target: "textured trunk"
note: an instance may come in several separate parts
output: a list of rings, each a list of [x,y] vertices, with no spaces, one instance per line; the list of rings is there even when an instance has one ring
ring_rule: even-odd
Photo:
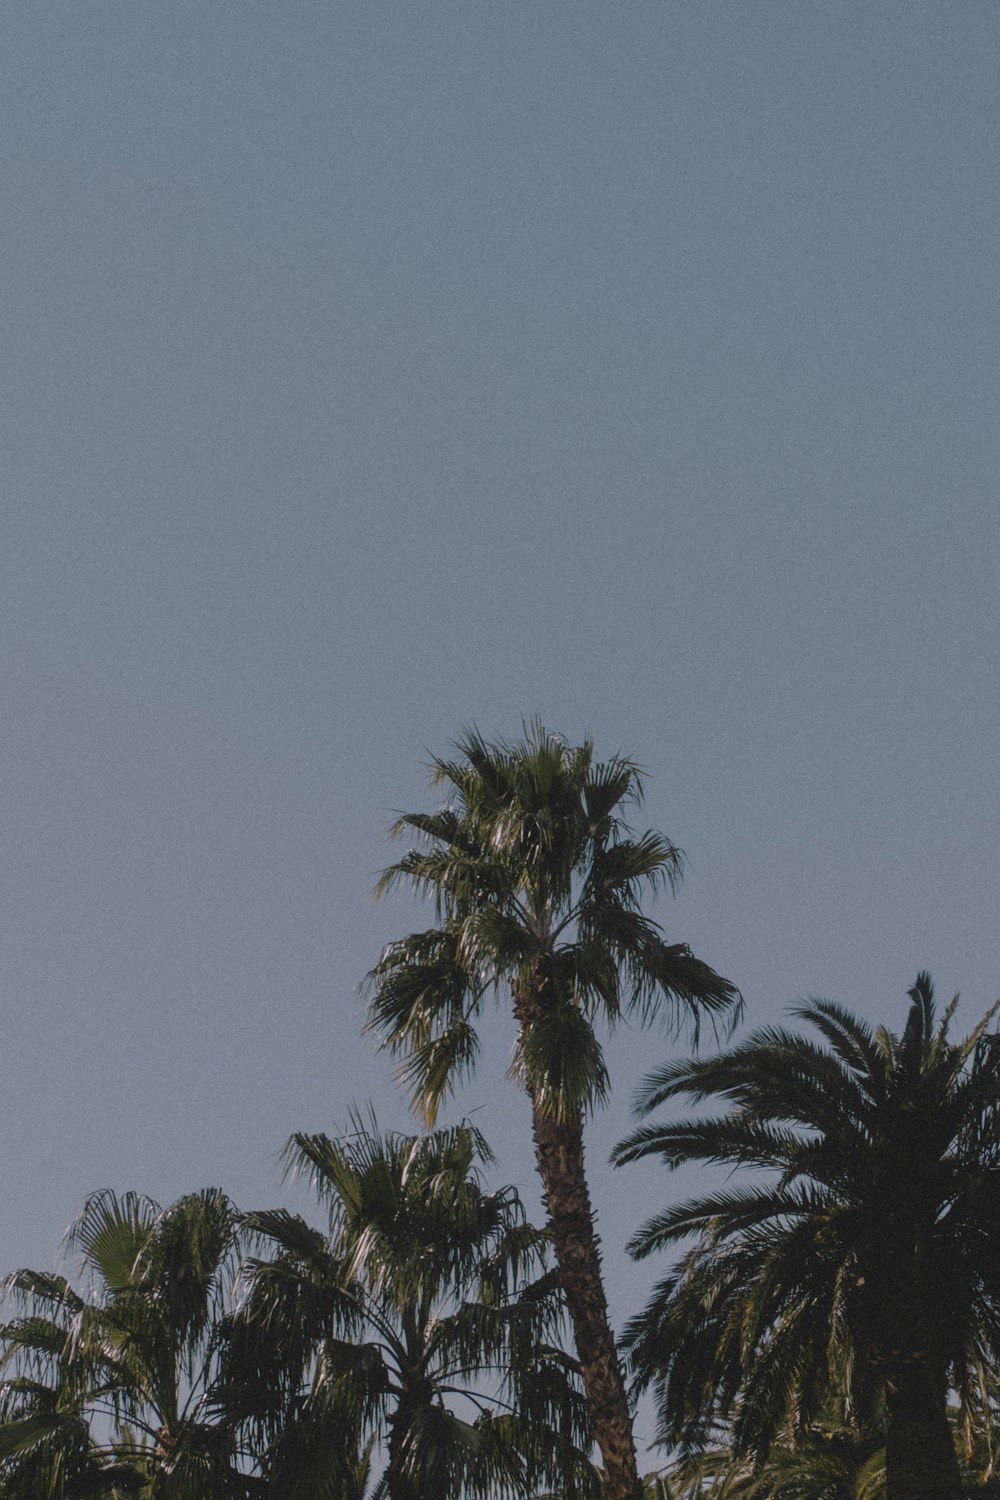
[[[601,1268],[599,1244],[584,1168],[582,1117],[578,1114],[559,1122],[541,1112],[532,1098],[533,1132],[537,1166],[542,1182],[549,1229],[564,1286],[588,1408],[603,1464],[605,1500],[642,1500],[642,1487],[638,1473],[631,1417],[622,1371],[609,1318]],[[515,994],[515,1009],[520,1027],[530,1022],[531,1005]]]
[[[609,1320],[601,1270],[599,1245],[584,1171],[582,1125],[579,1118],[566,1123],[554,1121],[533,1108],[533,1123],[537,1165],[543,1184],[549,1226],[564,1285],[591,1419],[603,1462],[605,1500],[634,1500],[642,1494],[637,1468],[631,1417],[622,1373]]]
[[[407,1473],[405,1467],[407,1434],[413,1419],[415,1402],[404,1393],[400,1398],[389,1425],[387,1449],[387,1466],[385,1474],[385,1493],[388,1500],[421,1500],[413,1480]]]
[[[889,1422],[886,1449],[886,1500],[958,1500],[962,1492],[959,1464],[946,1413],[944,1381],[934,1381],[925,1362],[897,1363],[887,1376],[886,1389]]]
[[[879,1254],[880,1262],[867,1280],[877,1301],[868,1310],[869,1327],[875,1332],[870,1358],[883,1374],[888,1422],[886,1445],[886,1500],[957,1500],[963,1490],[958,1457],[947,1416],[948,1383],[945,1363],[933,1353],[940,1345],[933,1291],[922,1274],[933,1239],[934,1205],[925,1200],[923,1179],[913,1175],[907,1153],[909,1130],[890,1160],[892,1174],[881,1187],[886,1207],[882,1233],[873,1246],[873,1258]],[[927,1160],[926,1152],[910,1144],[913,1160]]]

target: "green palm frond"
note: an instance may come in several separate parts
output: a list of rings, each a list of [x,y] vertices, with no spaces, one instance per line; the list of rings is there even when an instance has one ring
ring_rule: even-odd
[[[523,1031],[516,1048],[510,1072],[530,1093],[539,1112],[558,1121],[572,1120],[579,1112],[588,1113],[608,1097],[610,1082],[601,1047],[585,1017],[574,1004],[547,1005],[530,1028]]]
[[[679,1122],[665,1126],[650,1124],[638,1127],[614,1149],[612,1160],[618,1165],[652,1155],[659,1156],[672,1170],[690,1161],[779,1169],[784,1172],[795,1168],[802,1156],[813,1145],[791,1130],[780,1125],[754,1119],[734,1121],[723,1117]]]
[[[885,1421],[877,1420],[860,1429],[843,1409],[843,1402],[829,1401],[818,1418],[793,1439],[783,1438],[762,1461],[757,1462],[734,1453],[731,1431],[725,1428],[712,1433],[709,1444],[696,1453],[677,1459],[648,1485],[647,1500],[885,1500]]]
[[[656,831],[648,830],[636,838],[619,837],[596,848],[587,866],[587,896],[596,904],[613,892],[624,905],[633,906],[637,905],[644,887],[654,891],[663,886],[674,889],[683,872],[683,854]]]
[[[837,1004],[823,999],[814,999],[791,1008],[791,1015],[812,1025],[823,1036],[834,1053],[857,1077],[870,1083],[875,1082],[882,1072],[883,1058],[875,1040],[875,1035],[868,1023]]]
[[[89,1196],[82,1213],[69,1231],[67,1242],[70,1249],[80,1252],[85,1265],[105,1288],[113,1294],[133,1287],[136,1260],[151,1233],[160,1208],[151,1200],[131,1191],[119,1197],[108,1189]]]

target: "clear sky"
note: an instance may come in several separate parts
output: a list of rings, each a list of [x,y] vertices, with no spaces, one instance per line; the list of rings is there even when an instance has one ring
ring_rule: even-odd
[[[745,990],[750,1025],[773,1020],[798,996],[821,993],[896,1025],[917,969],[928,966],[969,1026],[998,994],[997,932],[1000,10],[979,0],[816,3],[370,0],[171,0],[171,4],[42,1],[7,7],[0,25],[3,308],[0,975],[4,1017],[0,1269],[53,1263],[64,1228],[90,1189],[135,1187],[163,1200],[215,1183],[247,1207],[282,1201],[276,1157],[292,1129],[333,1129],[370,1097],[386,1125],[408,1123],[387,1062],[362,1037],[357,985],[385,942],[425,920],[407,901],[372,902],[393,810],[427,805],[425,762],[473,720],[488,735],[517,735],[523,715],[638,758],[651,774],[645,817],[686,849],[690,874],[662,922]],[[621,1247],[641,1218],[676,1186],[653,1167],[610,1173],[605,1155],[628,1124],[630,1090],[670,1043],[648,1033],[615,1042],[613,1106],[592,1130],[590,1156],[616,1318],[639,1305],[655,1268],[630,1266]],[[524,1101],[504,1080],[511,1033],[498,1024],[481,1077],[459,1099],[503,1155],[501,1171],[536,1204]]]

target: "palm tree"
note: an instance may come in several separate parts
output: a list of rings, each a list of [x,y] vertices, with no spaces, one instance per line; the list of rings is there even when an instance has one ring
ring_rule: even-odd
[[[79,1500],[103,1495],[108,1500],[133,1493],[142,1481],[141,1473],[119,1458],[112,1445],[98,1443],[92,1433],[88,1414],[111,1395],[107,1369],[86,1358],[72,1339],[72,1324],[86,1315],[86,1306],[65,1279],[55,1274],[17,1272],[18,1294],[25,1315],[1,1330],[8,1343],[3,1364],[13,1366],[0,1383],[0,1496],[5,1500]]]
[[[245,1496],[251,1483],[239,1470],[231,1433],[206,1418],[206,1403],[214,1378],[214,1333],[236,1268],[238,1215],[223,1194],[210,1190],[183,1198],[166,1209],[137,1194],[94,1193],[70,1232],[69,1245],[80,1252],[91,1286],[81,1295],[64,1278],[25,1270],[14,1273],[6,1285],[17,1315],[0,1329],[9,1376],[0,1387],[0,1482],[0,1494],[25,1492],[66,1500],[85,1493],[141,1494],[153,1500],[203,1500]]]
[[[462,1495],[523,1495],[542,1482],[558,1483],[567,1497],[592,1497],[597,1482],[581,1451],[590,1434],[571,1362],[555,1342],[562,1313],[558,1278],[541,1270],[546,1237],[527,1223],[514,1188],[486,1191],[479,1170],[493,1158],[480,1134],[467,1125],[418,1137],[381,1135],[354,1116],[349,1136],[295,1135],[288,1147],[289,1168],[307,1173],[330,1215],[326,1234],[285,1210],[253,1213],[245,1221],[262,1252],[247,1263],[245,1298],[228,1327],[226,1370],[219,1397],[257,1452],[268,1453],[271,1487],[289,1500],[360,1500],[365,1477],[357,1460],[379,1445],[386,1467],[373,1493],[391,1500],[456,1500]]]
[[[602,1456],[607,1500],[635,1500],[640,1494],[630,1410],[609,1319],[584,1160],[583,1129],[586,1116],[607,1094],[608,1076],[594,1024],[601,1018],[610,1030],[625,1017],[647,1023],[664,1010],[671,1020],[734,1012],[739,994],[682,944],[671,945],[641,907],[642,892],[676,884],[681,872],[681,852],[654,831],[635,836],[623,819],[622,810],[641,801],[644,780],[636,764],[619,756],[596,763],[591,740],[573,749],[534,722],[522,742],[488,744],[473,730],[457,745],[458,759],[433,761],[433,781],[447,789],[447,803],[435,813],[402,815],[393,832],[417,834],[423,843],[383,873],[379,893],[401,882],[435,898],[437,924],[388,946],[372,973],[369,1026],[402,1061],[401,1073],[423,1118],[432,1123],[442,1100],[474,1066],[478,1047],[475,1025],[490,995],[508,995],[518,1027],[512,1074],[530,1097],[535,1148],[550,1232],[563,1281],[595,1436]]]
[[[696,1243],[627,1328],[626,1341],[639,1387],[653,1386],[661,1416],[661,1439],[698,1449],[717,1417],[731,1417],[735,1452],[765,1455],[785,1423],[804,1429],[833,1389],[843,1386],[854,1418],[863,1424],[885,1402],[887,1500],[954,1500],[961,1488],[958,1459],[947,1416],[950,1390],[968,1411],[988,1406],[988,1380],[1000,1353],[1000,1056],[991,1010],[965,1040],[951,1042],[948,1033],[956,1002],[938,1020],[930,977],[922,972],[910,993],[910,1010],[901,1036],[867,1023],[828,1001],[810,1001],[793,1012],[819,1033],[819,1041],[781,1029],[765,1029],[717,1058],[669,1063],[646,1081],[640,1107],[644,1114],[671,1100],[724,1101],[727,1113],[638,1128],[614,1153],[619,1163],[657,1154],[672,1168],[699,1161],[755,1169],[747,1184],[670,1207],[643,1226],[630,1247],[638,1258],[696,1236]]]

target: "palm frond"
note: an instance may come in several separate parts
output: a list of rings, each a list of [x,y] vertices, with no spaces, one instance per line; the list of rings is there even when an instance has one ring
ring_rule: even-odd
[[[109,1190],[103,1190],[89,1196],[80,1216],[70,1228],[66,1239],[69,1248],[80,1252],[87,1267],[113,1293],[124,1291],[133,1286],[136,1261],[151,1234],[161,1208],[153,1200],[129,1191],[120,1197]]]
[[[582,1111],[585,1115],[607,1098],[610,1082],[602,1050],[591,1027],[579,1009],[572,1004],[548,1005],[519,1039],[510,1072],[530,1093],[538,1112],[557,1121],[573,1119]]]

